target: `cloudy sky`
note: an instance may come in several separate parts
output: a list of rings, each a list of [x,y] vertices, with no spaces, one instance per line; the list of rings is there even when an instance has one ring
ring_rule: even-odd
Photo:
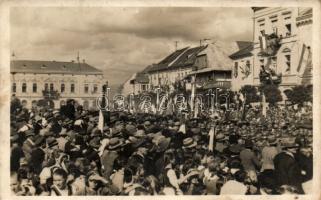
[[[241,40],[252,40],[252,10],[248,8],[149,8],[117,8],[53,7],[12,7],[10,13],[11,51],[15,53],[17,59],[51,60],[62,61],[76,60],[78,50],[82,61],[84,58],[87,63],[104,71],[105,76],[109,81],[111,85],[121,84],[134,73],[143,69],[150,64],[158,62],[167,55],[175,50],[175,41],[179,41],[178,48],[198,45],[201,38],[208,38],[230,42]]]

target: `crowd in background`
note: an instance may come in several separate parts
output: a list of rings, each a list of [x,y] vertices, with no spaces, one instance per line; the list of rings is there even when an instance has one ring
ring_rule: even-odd
[[[24,196],[35,195],[65,196],[70,195],[186,195],[263,194],[305,194],[311,192],[313,172],[312,142],[313,138],[312,125],[312,106],[305,105],[301,107],[285,106],[278,106],[268,107],[266,115],[262,115],[259,107],[248,109],[245,118],[236,120],[228,116],[191,118],[183,120],[175,115],[160,116],[141,113],[134,114],[123,112],[112,112],[102,130],[98,129],[99,117],[99,111],[88,111],[81,108],[68,107],[63,110],[52,110],[36,108],[31,110],[16,108],[11,115],[11,159],[10,163],[11,173],[11,190],[14,195]],[[210,136],[211,130],[214,137]]]

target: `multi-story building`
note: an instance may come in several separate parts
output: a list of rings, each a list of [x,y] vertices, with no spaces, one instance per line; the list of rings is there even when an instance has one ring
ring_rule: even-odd
[[[251,42],[245,42],[241,41],[243,42],[237,42],[239,46],[239,50],[231,55],[229,57],[233,60],[232,75],[231,90],[235,91],[239,91],[244,85],[253,85],[254,77],[253,73],[254,69],[253,60],[253,43]]]
[[[74,99],[79,105],[83,105],[84,108],[96,108],[96,99],[102,92],[102,86],[104,83],[103,72],[84,62],[82,63],[72,61],[72,62],[45,61],[25,60],[13,60],[11,63],[11,74],[12,94],[19,98],[25,107],[30,108],[38,104],[45,99],[51,108],[58,108],[62,105],[66,104],[67,100]]]
[[[200,52],[204,50],[208,46],[201,46],[192,48],[187,47],[174,52],[165,58],[157,64],[154,64],[150,66],[145,70],[148,74],[149,78],[149,82],[152,88],[154,87],[167,85],[169,86],[174,84],[180,81],[190,72],[195,69],[195,62],[197,57]],[[204,68],[206,64],[206,56],[199,56],[198,63],[199,68]]]
[[[226,44],[218,41],[213,44],[209,44],[192,48],[188,47],[177,50],[162,60],[158,63],[147,67],[143,72],[149,76],[149,83],[151,87],[168,85],[170,89],[174,88],[172,86],[191,76],[196,76],[195,81],[199,87],[208,86],[230,88],[231,84],[231,70],[232,60],[228,56],[237,49],[236,44]],[[190,84],[188,82],[185,89],[190,90]]]
[[[254,85],[258,85],[264,80],[262,75],[266,74],[276,81],[280,84],[280,89],[283,91],[299,84],[312,84],[312,53],[311,49],[312,37],[312,8],[298,8],[292,7],[288,8],[284,7],[253,7],[254,15],[254,35],[253,41],[254,43],[253,55],[254,75]]]

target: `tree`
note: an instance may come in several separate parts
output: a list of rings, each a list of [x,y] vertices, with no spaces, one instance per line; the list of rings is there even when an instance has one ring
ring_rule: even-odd
[[[282,97],[281,92],[278,87],[277,85],[272,84],[270,85],[261,85],[260,87],[260,91],[265,95],[266,101],[267,102],[271,105],[275,105],[278,102],[282,101]]]
[[[260,96],[258,94],[257,88],[251,85],[244,85],[240,90],[241,93],[245,96],[246,96],[246,101],[245,103],[247,104],[260,101]]]
[[[285,94],[290,102],[293,104],[297,104],[301,105],[305,102],[312,101],[312,92],[311,88],[303,85],[297,85],[299,86],[294,86],[291,90],[287,90],[289,91],[285,93]]]

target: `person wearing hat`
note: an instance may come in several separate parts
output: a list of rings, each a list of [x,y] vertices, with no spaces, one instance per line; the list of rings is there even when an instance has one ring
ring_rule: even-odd
[[[28,161],[29,161],[31,157],[31,153],[33,148],[35,145],[33,139],[34,135],[35,135],[32,129],[28,129],[30,130],[26,130],[25,133],[26,140],[23,142],[22,149],[25,156]]]
[[[19,166],[19,161],[24,155],[21,145],[19,145],[19,136],[17,132],[13,130],[11,130],[10,145],[11,149],[10,164],[10,168],[11,172],[15,172],[18,171],[20,164]]]
[[[302,188],[303,176],[301,173],[301,169],[299,164],[295,159],[295,154],[298,148],[298,144],[295,142],[295,138],[285,138],[283,141],[284,150],[280,153],[276,155],[274,159],[275,175],[276,175],[277,181],[278,186],[286,185],[295,187],[301,195],[304,193]]]
[[[267,137],[267,145],[263,147],[263,148],[261,152],[261,161],[262,163],[261,172],[263,172],[266,170],[271,171],[269,170],[274,170],[274,165],[273,161],[275,156],[279,153],[279,151],[276,146],[277,144],[277,140],[275,136],[273,135],[271,135]]]
[[[42,168],[42,164],[45,159],[45,139],[43,136],[39,135],[38,135],[36,136],[35,137],[35,146],[31,153],[30,164],[30,166],[36,174],[39,174],[41,172]]]
[[[306,137],[302,137],[304,138],[297,138],[299,145],[299,149],[295,155],[295,159],[297,160],[300,167],[302,171],[301,170],[301,175],[302,173],[304,179],[303,181],[305,182],[311,180],[313,176],[313,161],[312,148],[312,144],[310,143],[309,142]]]
[[[196,150],[197,143],[192,137],[188,137],[183,140],[183,148],[182,146],[184,157],[185,159],[192,158],[193,158],[194,154]]]
[[[109,180],[113,169],[115,159],[119,156],[119,152],[120,148],[124,146],[124,141],[116,137],[115,138],[111,138],[106,149],[104,151],[101,157],[101,162],[103,170],[103,174],[106,179]]]
[[[244,170],[248,172],[256,172],[256,169],[260,169],[258,168],[262,165],[261,164],[259,160],[255,154],[252,149],[253,148],[253,144],[252,140],[248,139],[246,139],[245,142],[245,149],[240,152],[240,157],[242,165]]]
[[[223,151],[227,146],[225,144],[225,135],[222,133],[218,133],[215,138],[216,143],[215,144],[215,151],[220,152],[218,153],[223,153]]]

